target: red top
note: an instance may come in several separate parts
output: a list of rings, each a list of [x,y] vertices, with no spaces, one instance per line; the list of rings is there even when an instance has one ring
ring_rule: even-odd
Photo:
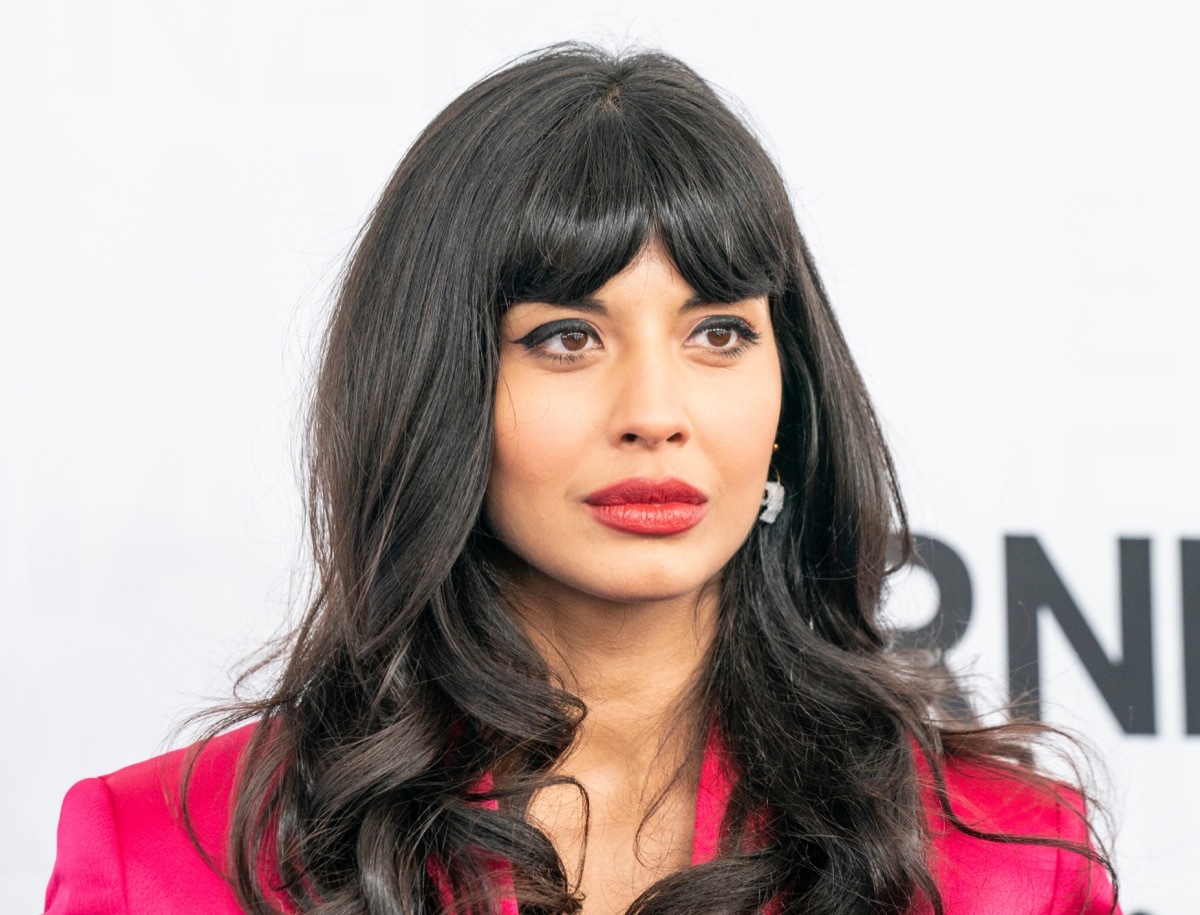
[[[46,893],[46,915],[244,915],[227,883],[198,855],[183,826],[178,803],[179,780],[186,748],[74,785],[65,797],[58,829],[58,856]],[[1110,911],[1113,893],[1104,872],[1077,854],[1039,846],[1002,844],[969,838],[944,820],[930,788],[923,791],[933,840],[933,868],[948,915],[1008,915],[1015,913],[1099,915]],[[1082,823],[1067,807],[1080,807],[1079,797],[1063,788],[1052,798],[1014,779],[951,762],[945,775],[954,810],[966,823],[984,830],[1087,841]],[[253,725],[217,737],[201,753],[191,784],[189,804],[198,837],[214,862],[224,863],[235,766]],[[704,863],[716,856],[721,821],[732,786],[718,740],[710,740],[704,757],[697,797],[692,864]],[[516,901],[507,895],[502,904],[503,915],[516,915]],[[925,915],[930,909],[925,904],[912,915]]]

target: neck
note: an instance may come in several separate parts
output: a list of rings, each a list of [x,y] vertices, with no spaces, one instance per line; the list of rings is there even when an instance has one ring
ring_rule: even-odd
[[[641,769],[647,776],[656,763],[675,763],[693,746],[699,724],[693,706],[695,688],[714,638],[719,600],[715,581],[697,592],[659,600],[618,602],[576,592],[567,594],[538,582],[520,581],[512,592],[521,596],[513,611],[560,683],[585,703],[588,711],[570,758],[572,770],[620,766],[626,770]]]
[[[593,915],[621,912],[654,881],[691,863],[700,761],[694,752],[703,720],[695,703],[698,682],[716,630],[719,589],[713,584],[690,594],[652,601],[612,601],[564,589],[557,583],[530,575],[509,580],[512,610],[562,686],[585,702],[587,712],[571,749],[557,765],[556,774],[568,777],[586,791],[586,808],[574,786],[562,783],[541,789],[531,798],[525,815],[551,839]]]

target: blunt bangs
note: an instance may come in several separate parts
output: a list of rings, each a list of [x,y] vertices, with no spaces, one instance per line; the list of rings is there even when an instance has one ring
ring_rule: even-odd
[[[591,294],[622,269],[649,243],[660,242],[688,284],[710,302],[730,302],[763,295],[778,296],[786,286],[794,253],[795,219],[779,173],[744,125],[697,76],[676,61],[645,55],[622,63],[600,80],[591,69],[572,85],[549,88],[544,120],[514,145],[526,147],[503,182],[523,208],[493,238],[499,258],[499,307],[532,300],[567,303]]]

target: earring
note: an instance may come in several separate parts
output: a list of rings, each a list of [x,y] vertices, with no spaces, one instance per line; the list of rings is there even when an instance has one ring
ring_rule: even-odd
[[[785,489],[781,483],[769,480],[765,485],[765,496],[761,504],[764,508],[759,517],[764,523],[774,523],[783,508]]]
[[[763,509],[758,518],[767,524],[774,523],[782,510],[785,491],[783,484],[779,482],[778,471],[775,470],[776,479],[765,483],[765,495],[761,503]],[[773,452],[778,451],[779,446],[777,442],[773,446]]]

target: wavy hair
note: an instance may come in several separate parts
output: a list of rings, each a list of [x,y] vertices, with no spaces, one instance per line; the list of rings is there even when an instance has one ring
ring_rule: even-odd
[[[891,542],[909,543],[893,466],[867,394],[822,288],[779,171],[748,128],[696,72],[664,53],[611,54],[588,46],[562,44],[522,59],[473,85],[436,117],[403,157],[356,244],[329,324],[309,421],[309,516],[318,582],[306,614],[273,658],[281,664],[269,696],[237,704],[223,721],[259,718],[239,773],[227,875],[248,913],[271,913],[280,895],[301,912],[434,914],[443,908],[428,862],[445,867],[461,910],[495,912],[492,861],[508,858],[525,915],[576,912],[581,903],[549,838],[522,815],[533,791],[559,780],[553,768],[571,745],[586,708],[559,685],[505,605],[497,565],[498,545],[481,514],[490,465],[500,316],[514,301],[574,299],[598,289],[651,241],[662,244],[687,282],[710,302],[768,296],[783,372],[783,405],[775,466],[790,495],[776,523],[756,525],[724,571],[717,633],[695,687],[696,709],[719,728],[740,776],[726,816],[727,839],[715,861],[660,880],[633,902],[631,913],[746,913],[779,896],[785,913],[901,913],[922,896],[940,913],[913,750],[927,759],[944,811],[954,818],[942,772],[946,756],[966,756],[1036,782],[1025,740],[1034,726],[985,727],[938,712],[950,686],[937,663],[896,649],[878,616]],[[742,841],[769,797],[769,842],[752,848]],[[987,839],[1059,845],[1103,861],[1087,847],[1055,840],[979,834]]]

